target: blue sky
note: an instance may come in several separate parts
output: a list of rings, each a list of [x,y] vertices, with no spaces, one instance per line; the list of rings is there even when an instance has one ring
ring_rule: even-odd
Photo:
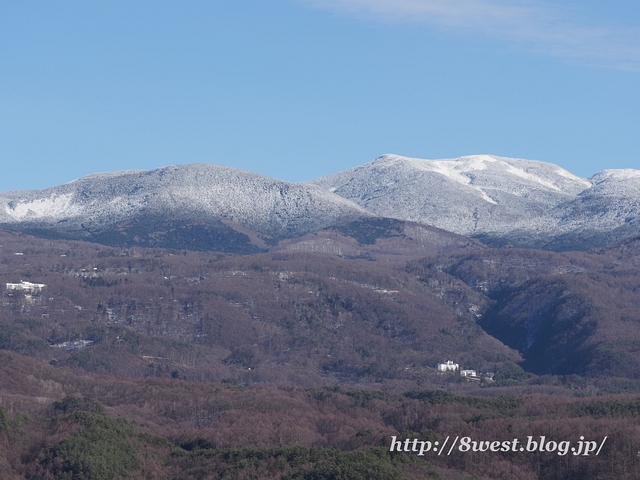
[[[99,171],[154,168],[167,165],[200,162],[221,163],[289,181],[303,181],[365,163],[386,152],[429,159],[484,153],[549,161],[585,178],[604,168],[640,168],[640,1],[436,0],[319,0],[49,1],[35,0],[27,2],[0,1],[0,190],[45,188]]]

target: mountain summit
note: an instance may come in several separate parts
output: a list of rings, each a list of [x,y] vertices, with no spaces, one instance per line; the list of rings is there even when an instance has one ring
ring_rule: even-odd
[[[369,163],[352,169],[315,180],[312,183],[356,202],[377,215],[426,223],[463,235],[475,235],[485,233],[503,234],[523,229],[545,232],[554,228],[557,222],[553,217],[553,208],[562,203],[573,200],[579,193],[591,187],[591,183],[555,165],[542,162],[481,155],[444,160],[424,160],[393,155],[384,155]]]
[[[364,209],[344,198],[313,185],[287,183],[235,168],[213,164],[200,163],[191,165],[171,166],[148,171],[127,171],[89,175],[66,184],[38,191],[16,191],[0,194],[0,222],[11,225],[24,224],[47,226],[58,229],[98,229],[133,218],[144,216],[187,219],[193,221],[208,221],[214,219],[226,219],[265,235],[277,237],[303,234],[341,222],[369,216]]]
[[[561,238],[565,248],[575,244],[576,237],[592,238],[597,244],[605,231],[615,239],[638,230],[636,220],[640,197],[640,172],[633,170],[606,170],[586,179],[576,176],[556,165],[544,162],[485,155],[479,155],[440,160],[425,160],[392,155],[384,155],[369,163],[310,182],[355,202],[376,215],[425,223],[456,233],[488,240],[535,246],[542,246]]]

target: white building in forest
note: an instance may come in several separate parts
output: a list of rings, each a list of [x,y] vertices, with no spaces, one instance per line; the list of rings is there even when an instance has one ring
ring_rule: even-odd
[[[30,293],[36,293],[41,291],[47,285],[43,284],[20,281],[20,283],[6,283],[6,288],[9,292],[11,290],[18,291],[22,291]]]
[[[440,372],[455,371],[459,370],[459,364],[453,362],[453,361],[449,360],[445,363],[438,363],[437,366],[437,370]]]

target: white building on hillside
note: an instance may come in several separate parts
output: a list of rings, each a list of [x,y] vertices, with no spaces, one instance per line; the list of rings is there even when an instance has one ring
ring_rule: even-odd
[[[6,289],[9,290],[26,291],[24,292],[34,293],[39,292],[47,285],[43,284],[20,281],[20,283],[6,283]]]
[[[441,372],[454,371],[459,370],[459,364],[455,363],[449,360],[445,363],[438,363],[437,366],[437,370]]]

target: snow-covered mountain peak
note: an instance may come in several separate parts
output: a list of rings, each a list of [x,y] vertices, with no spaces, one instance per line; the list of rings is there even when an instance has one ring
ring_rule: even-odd
[[[369,163],[339,173],[316,179],[313,183],[355,202],[377,215],[422,222],[458,233],[467,234],[509,231],[522,228],[552,229],[556,221],[546,217],[554,206],[571,200],[581,192],[591,187],[591,182],[550,163],[488,155],[474,155],[448,159],[428,160],[388,154],[384,155]]]
[[[75,225],[99,227],[132,218],[142,213],[163,217],[175,216],[200,220],[220,218],[230,220],[262,233],[277,236],[314,231],[347,220],[371,216],[366,210],[349,200],[312,185],[287,183],[247,171],[221,165],[200,163],[196,164],[165,167],[147,171],[128,171],[90,175],[62,185],[38,191],[7,192],[0,195],[0,223],[35,222],[54,225],[62,221]]]
[[[483,154],[447,159],[430,160],[406,157],[392,154],[386,154],[369,163],[347,171],[352,172],[369,170],[372,174],[401,169],[438,174],[453,182],[471,187],[478,191],[483,199],[492,203],[490,190],[498,190],[522,196],[528,190],[541,189],[564,194],[575,195],[592,186],[590,181],[576,176],[556,165],[539,161],[509,158]]]
[[[589,196],[598,195],[622,197],[636,197],[640,195],[640,170],[630,169],[606,169],[589,178],[594,186],[583,194]]]
[[[591,177],[591,181],[595,184],[601,183],[602,181],[609,180],[626,180],[640,178],[640,170],[632,169],[605,169]]]

